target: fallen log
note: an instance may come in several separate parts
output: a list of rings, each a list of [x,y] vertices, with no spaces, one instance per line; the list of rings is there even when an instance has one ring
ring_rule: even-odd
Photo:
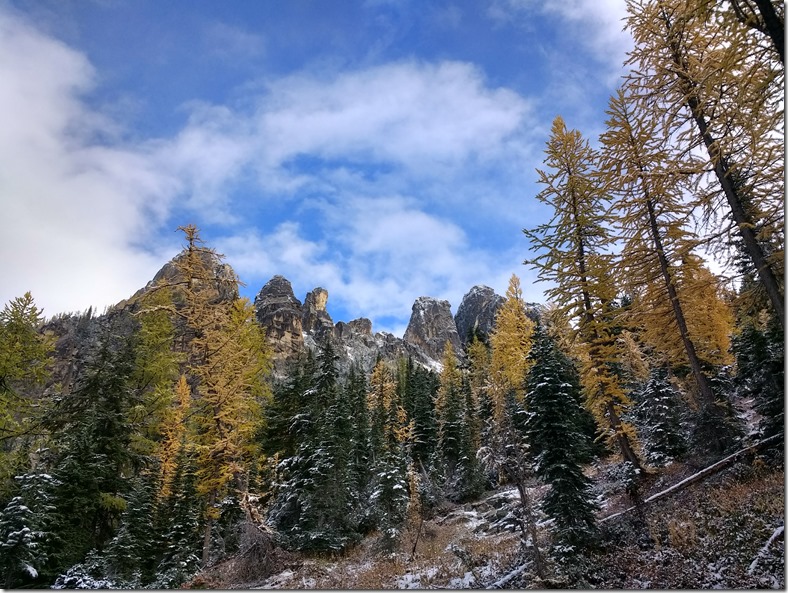
[[[507,584],[512,580],[521,574],[529,567],[529,563],[524,563],[497,581],[490,585],[485,588],[488,589],[497,589],[501,588]]]
[[[754,573],[760,560],[766,555],[773,542],[784,534],[784,526],[779,526],[773,533],[767,542],[760,550],[749,566],[747,573],[751,575]]]
[[[692,484],[702,480],[732,465],[740,459],[772,444],[783,438],[783,434],[774,435],[736,452],[673,485],[666,489],[647,498],[642,501],[641,506],[655,501],[668,496],[682,490]],[[628,513],[638,508],[637,504],[617,513],[605,517],[599,520],[600,524]]]

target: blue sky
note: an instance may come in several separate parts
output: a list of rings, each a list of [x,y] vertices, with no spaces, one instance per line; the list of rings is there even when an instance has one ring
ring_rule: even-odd
[[[419,0],[244,1],[192,0],[0,0],[0,262],[2,303],[29,290],[47,315],[109,305],[129,296],[181,249],[180,224],[198,224],[207,243],[222,253],[247,285],[243,293],[252,299],[273,275],[282,274],[292,282],[297,299],[318,285],[329,291],[328,310],[336,322],[364,316],[373,320],[373,330],[403,334],[415,298],[424,295],[450,300],[453,312],[471,286],[484,283],[504,295],[511,274],[519,275],[527,301],[543,301],[542,287],[523,263],[529,248],[521,229],[544,220],[548,213],[533,199],[540,189],[535,180],[553,117],[559,115],[593,141],[604,126],[606,103],[619,82],[630,37],[623,30],[624,0],[474,0],[447,2]]]

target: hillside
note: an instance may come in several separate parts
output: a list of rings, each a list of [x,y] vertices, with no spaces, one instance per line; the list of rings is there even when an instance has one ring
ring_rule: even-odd
[[[596,476],[595,492],[602,501],[603,536],[599,551],[577,559],[570,570],[556,570],[545,582],[536,577],[519,544],[513,500],[519,497],[515,489],[505,489],[484,495],[476,502],[445,507],[439,516],[424,522],[420,539],[413,553],[413,533],[406,538],[400,551],[382,555],[374,549],[378,539],[373,535],[338,558],[292,555],[280,558],[268,577],[254,578],[255,568],[243,553],[196,576],[186,587],[232,589],[319,589],[544,588],[625,589],[710,589],[785,588],[784,518],[784,474],[760,457],[752,454],[707,479],[643,507],[642,511],[615,517],[632,502],[607,475],[613,467],[604,463],[588,469]],[[657,476],[651,476],[640,494],[644,500],[693,475],[699,459],[673,463]]]

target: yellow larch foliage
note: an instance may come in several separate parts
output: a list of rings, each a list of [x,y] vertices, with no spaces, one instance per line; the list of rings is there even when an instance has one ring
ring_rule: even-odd
[[[528,358],[532,343],[534,322],[527,316],[519,278],[513,274],[510,279],[506,294],[506,299],[496,315],[495,328],[490,337],[491,349],[490,372],[491,392],[494,410],[502,414],[503,398],[508,391],[513,390],[517,399],[522,402],[524,398],[524,381],[531,363]]]
[[[158,457],[160,464],[160,489],[158,495],[159,499],[167,498],[171,493],[172,480],[176,472],[178,455],[183,445],[186,432],[185,420],[191,403],[191,391],[186,376],[181,374],[173,392],[172,405],[166,410],[161,427],[162,440],[159,444]]]

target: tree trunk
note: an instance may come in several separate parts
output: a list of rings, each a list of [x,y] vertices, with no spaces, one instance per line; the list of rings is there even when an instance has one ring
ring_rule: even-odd
[[[210,558],[211,539],[212,529],[214,521],[210,512],[215,500],[215,493],[212,492],[209,497],[207,505],[208,513],[208,517],[206,520],[206,524],[204,533],[202,555],[202,568],[204,568],[208,565]]]
[[[682,490],[687,487],[712,475],[732,465],[747,455],[752,454],[777,442],[784,437],[783,433],[771,436],[750,446],[740,450],[667,488],[649,497],[642,501],[641,506],[653,502]],[[599,523],[605,522],[628,513],[638,508],[636,505],[619,512],[600,519]]]
[[[677,292],[671,273],[660,235],[653,203],[649,195],[648,189],[644,188],[645,197],[648,211],[650,227],[660,266],[661,272],[670,301],[678,328],[693,375],[698,385],[704,407],[713,405],[715,398],[713,392],[703,371],[693,342],[690,337],[688,328]]]
[[[718,144],[711,134],[700,103],[696,97],[690,96],[687,100],[687,104],[690,108],[711,160],[714,165],[714,170],[728,202],[733,219],[737,226],[747,252],[756,268],[759,278],[765,289],[782,328],[785,329],[784,299],[775,273],[765,256],[762,248],[756,237],[754,229],[754,222],[746,211],[744,204],[735,187],[728,162],[718,151]]]
[[[526,536],[526,526],[533,543],[534,549],[534,563],[537,576],[541,579],[545,578],[543,561],[540,549],[538,544],[536,527],[531,508],[531,502],[522,479],[519,475],[516,479],[516,484],[520,498],[523,515],[521,523],[521,530],[522,528],[525,542]]]
[[[766,32],[771,39],[783,65],[784,63],[785,50],[784,45],[784,22],[779,18],[771,0],[754,0],[762,17]]]
[[[784,300],[776,274],[769,263],[755,234],[755,222],[747,211],[745,204],[734,183],[730,165],[725,155],[721,154],[719,142],[711,134],[705,112],[697,92],[697,83],[686,74],[687,67],[678,42],[671,38],[674,34],[670,17],[663,13],[662,18],[666,26],[673,62],[677,67],[676,72],[684,98],[684,103],[689,109],[705,146],[716,175],[730,208],[730,212],[742,238],[745,250],[756,268],[759,278],[765,289],[781,327],[785,328]]]
[[[607,407],[609,424],[616,436],[616,440],[622,453],[623,458],[633,464],[636,469],[642,470],[642,465],[627,436],[621,429],[621,421],[612,402],[608,402]]]

